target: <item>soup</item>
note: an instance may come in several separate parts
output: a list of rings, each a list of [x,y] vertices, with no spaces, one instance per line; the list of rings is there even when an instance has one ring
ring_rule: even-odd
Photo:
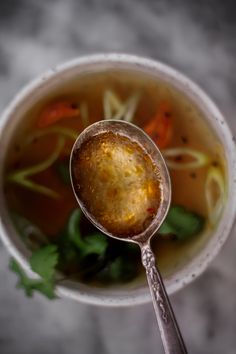
[[[14,142],[8,152],[5,171],[5,192],[10,215],[19,233],[28,247],[34,252],[53,244],[57,253],[57,268],[64,277],[77,280],[95,286],[121,286],[125,283],[135,286],[143,281],[143,271],[140,260],[140,251],[136,245],[109,238],[96,229],[85,217],[79,209],[71,188],[69,174],[69,159],[71,149],[76,138],[85,127],[96,121],[104,119],[123,119],[133,123],[144,129],[158,146],[163,154],[170,172],[172,184],[172,200],[169,214],[154,239],[152,245],[157,257],[157,262],[165,278],[171,276],[177,269],[181,269],[204,245],[219,221],[223,209],[226,196],[225,183],[224,151],[214,131],[207,123],[202,113],[191,100],[169,84],[144,74],[122,70],[118,71],[107,70],[103,72],[86,74],[63,82],[46,97],[42,97],[25,115],[15,133]]]
[[[119,238],[131,238],[144,232],[152,222],[160,206],[161,200],[161,185],[160,172],[145,149],[136,142],[126,136],[109,131],[109,132],[97,134],[83,143],[73,154],[72,165],[72,176],[74,188],[79,199],[101,227]]]

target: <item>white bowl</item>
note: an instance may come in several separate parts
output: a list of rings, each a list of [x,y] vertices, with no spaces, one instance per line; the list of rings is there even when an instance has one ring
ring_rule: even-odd
[[[35,101],[46,94],[64,80],[82,73],[95,72],[106,69],[126,69],[148,74],[166,81],[177,88],[190,98],[203,111],[204,115],[218,136],[225,149],[227,174],[228,178],[228,199],[221,220],[217,228],[201,250],[181,269],[177,271],[170,277],[164,279],[168,294],[171,294],[182,288],[203,272],[219,251],[229,235],[234,219],[236,211],[236,152],[232,135],[224,118],[216,106],[206,94],[194,83],[184,75],[161,63],[149,59],[123,54],[100,54],[76,59],[50,70],[36,79],[28,85],[13,99],[4,112],[0,121],[0,234],[3,241],[9,251],[25,269],[28,273],[32,274],[28,262],[29,253],[13,226],[7,211],[3,188],[3,169],[7,150],[13,134],[22,116]],[[135,290],[123,287],[119,289],[99,289],[76,282],[66,281],[61,285],[57,287],[57,295],[96,305],[115,306],[135,305],[148,302],[151,300],[147,286],[143,285]]]

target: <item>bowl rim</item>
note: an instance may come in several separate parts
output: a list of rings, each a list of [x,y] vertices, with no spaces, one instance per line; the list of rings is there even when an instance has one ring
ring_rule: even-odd
[[[177,272],[178,276],[172,276],[165,280],[168,293],[171,294],[179,290],[191,282],[204,271],[220,250],[230,233],[236,214],[236,203],[234,203],[236,196],[236,150],[233,137],[224,117],[210,97],[196,84],[185,75],[171,67],[156,60],[134,55],[117,53],[109,53],[107,54],[100,54],[90,55],[73,59],[50,69],[37,77],[18,92],[3,112],[0,122],[0,139],[3,149],[6,153],[7,148],[2,143],[4,128],[10,120],[17,107],[21,105],[35,90],[39,90],[50,82],[59,78],[65,74],[69,74],[76,70],[81,73],[87,70],[97,72],[107,68],[128,68],[135,71],[152,74],[157,77],[161,77],[175,86],[195,101],[205,112],[205,116],[217,130],[218,136],[221,135],[222,140],[228,162],[228,177],[229,181],[227,202],[220,222],[215,232],[205,246],[184,268]],[[136,289],[121,289],[105,290],[87,286],[81,283],[74,284],[75,282],[66,281],[60,285],[56,286],[56,291],[59,296],[70,298],[89,304],[107,306],[128,306],[148,303],[151,299],[147,286]],[[16,258],[17,260],[27,272],[33,276],[36,276],[30,269],[27,259],[29,254],[22,245],[20,241],[13,241],[11,237],[16,233],[8,218],[5,205],[1,201],[0,208],[0,237],[12,256]],[[0,200],[4,199],[2,179],[0,180]],[[3,162],[4,154],[3,151],[0,161]],[[2,171],[0,171],[0,178],[2,178]]]

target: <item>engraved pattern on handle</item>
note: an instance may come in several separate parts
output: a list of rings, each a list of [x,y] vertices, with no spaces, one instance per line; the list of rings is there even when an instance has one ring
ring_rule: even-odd
[[[146,270],[147,276],[148,274],[150,281],[151,279],[151,285],[155,299],[160,309],[161,315],[162,320],[166,323],[168,323],[169,319],[168,315],[165,308],[163,296],[161,295],[160,288],[160,283],[159,278],[155,264],[155,257],[150,247],[143,247],[142,250],[142,262]]]
[[[155,257],[149,245],[141,245],[142,263],[145,268],[148,281],[152,297],[158,323],[163,344],[165,353],[172,354],[186,354],[187,352],[185,345],[176,320],[167,294],[160,274],[156,266],[155,261]]]

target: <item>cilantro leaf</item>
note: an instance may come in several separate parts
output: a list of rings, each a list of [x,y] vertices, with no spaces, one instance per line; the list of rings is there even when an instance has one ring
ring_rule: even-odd
[[[44,295],[48,298],[51,299],[55,298],[54,288],[55,288],[54,276],[55,272],[55,268],[58,262],[58,249],[56,245],[51,244],[42,247],[33,251],[30,260],[29,260],[32,270],[39,275],[43,279],[33,279],[29,278],[19,264],[13,258],[10,262],[10,269],[17,274],[19,279],[17,286],[20,288],[24,289],[26,295],[30,297],[33,295],[34,291],[37,291]],[[44,244],[49,242],[47,240],[38,228],[31,223],[26,219],[16,214],[15,221],[19,231],[23,236],[25,240],[32,241],[28,238],[32,235],[40,245],[40,240],[42,237],[41,243]],[[37,246],[36,242],[32,244],[28,242],[32,247],[33,249]]]
[[[69,235],[71,236],[76,234],[79,233],[79,229],[81,217],[82,213],[80,209],[77,209],[73,210],[69,218],[67,227]]]
[[[76,247],[80,252],[81,257],[84,257],[90,254],[93,254],[102,255],[105,253],[107,246],[107,238],[104,234],[97,232],[93,234],[88,235],[84,238],[81,237],[80,229],[81,211],[82,210],[77,209],[72,212],[68,222],[67,229],[68,236],[70,240]]]
[[[12,259],[11,258],[9,267],[18,277],[19,279],[17,285],[18,288],[22,288],[25,292],[25,293],[28,297],[32,297],[32,296],[35,290],[46,296],[47,298],[52,299],[56,297],[54,291],[55,285],[53,282],[37,279],[32,279],[27,276],[25,272],[21,267],[16,260]]]
[[[33,252],[31,257],[30,259],[30,263],[32,270],[38,274],[44,279],[48,280],[52,279],[55,272],[55,268],[58,262],[58,251],[57,246],[51,244],[37,250]]]
[[[174,234],[175,232],[175,230],[171,224],[166,218],[165,220],[158,231],[159,234],[164,235]]]
[[[192,236],[196,235],[202,231],[204,227],[205,219],[200,215],[196,213],[188,211],[182,206],[172,206],[170,209],[166,218],[158,232],[159,234],[164,235],[172,234],[176,236],[178,240],[184,240]]]
[[[34,284],[33,286],[34,290],[36,290],[44,295],[49,299],[54,299],[56,298],[55,291],[55,284],[53,282],[49,281],[39,281],[39,282]]]
[[[109,269],[109,274],[110,278],[114,281],[118,281],[122,278],[124,267],[123,262],[124,262],[121,257],[118,257],[110,264]],[[128,260],[127,261],[128,263]]]
[[[94,234],[88,235],[84,241],[85,247],[84,252],[87,254],[93,254],[102,255],[105,253],[107,246],[107,238],[104,234],[100,233],[96,233]]]
[[[18,288],[22,288],[25,290],[25,294],[30,297],[31,297],[33,293],[33,290],[32,285],[38,280],[34,280],[27,277],[27,276],[16,260],[12,259],[10,260],[10,264],[9,266],[12,271],[19,277],[19,282],[18,280],[17,286]]]
[[[137,267],[135,263],[130,262],[130,260],[123,257],[118,257],[112,263],[109,268],[109,273],[110,279],[116,282],[126,282],[131,280],[137,276],[138,271]]]

